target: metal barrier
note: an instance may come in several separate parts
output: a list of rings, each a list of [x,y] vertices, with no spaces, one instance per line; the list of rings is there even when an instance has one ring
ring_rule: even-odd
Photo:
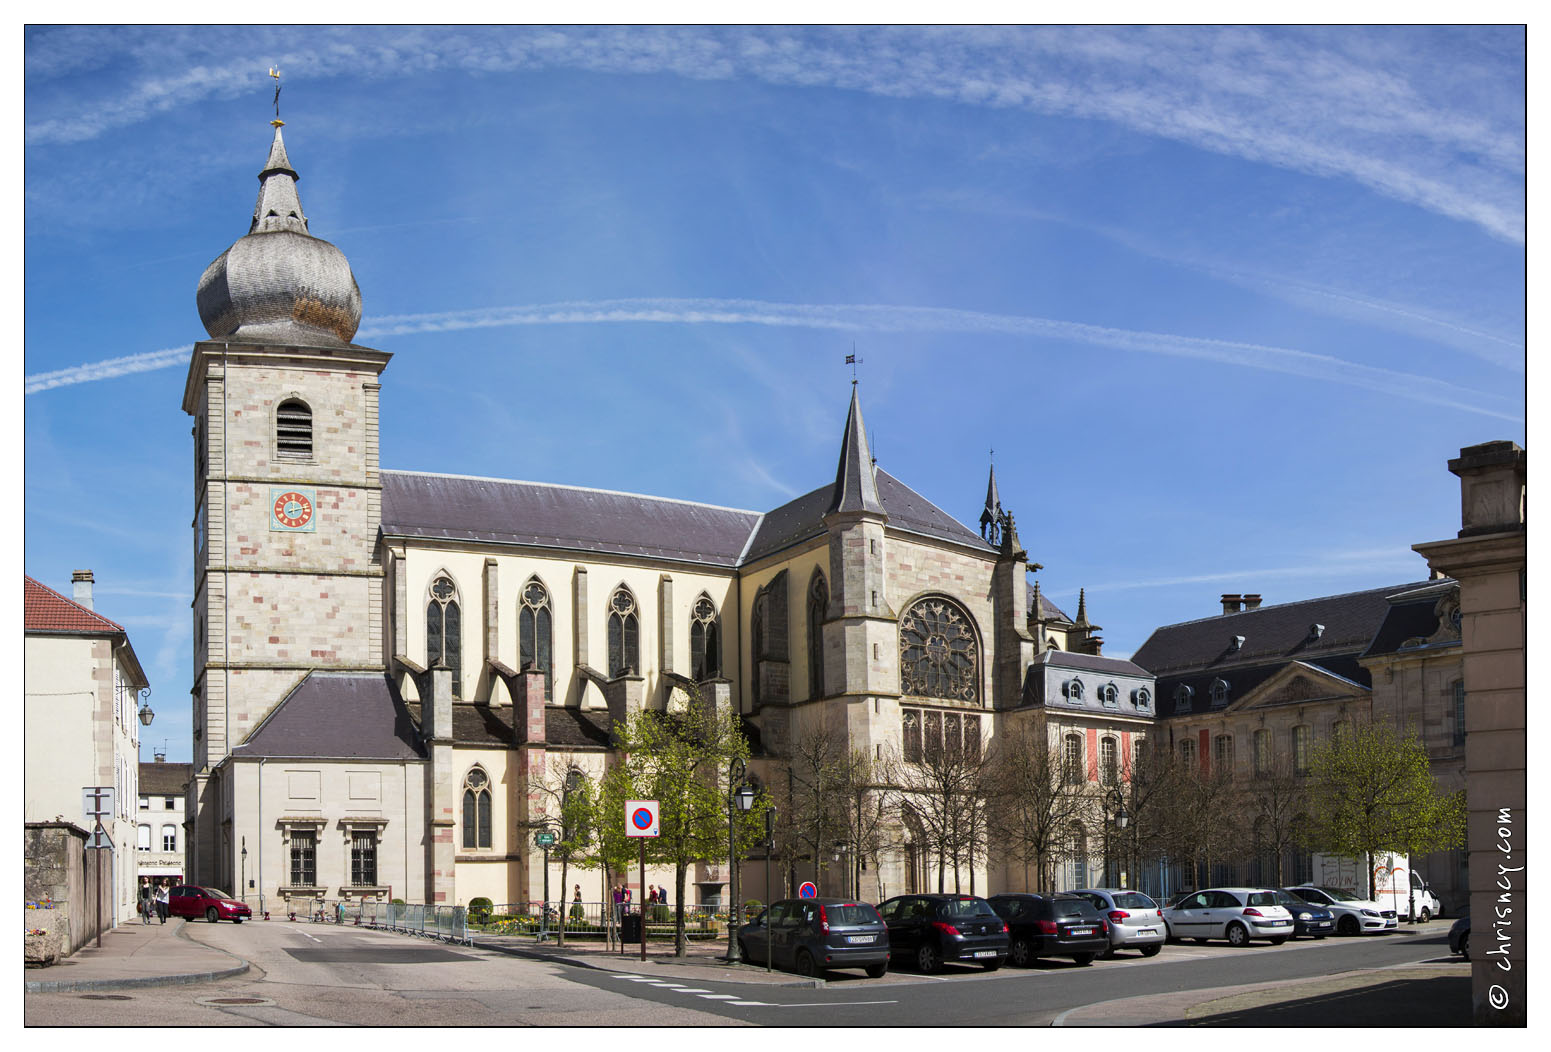
[[[563,926],[566,938],[602,940],[611,945],[619,939],[619,930],[625,915],[640,915],[640,903],[630,903],[622,906],[598,902],[531,902],[475,906],[467,910],[467,927],[471,936],[531,936],[544,940],[559,937]],[[684,908],[686,937],[690,939],[725,938],[729,913],[725,906],[686,904]],[[674,938],[677,905],[657,903],[644,907],[647,940],[670,940]]]

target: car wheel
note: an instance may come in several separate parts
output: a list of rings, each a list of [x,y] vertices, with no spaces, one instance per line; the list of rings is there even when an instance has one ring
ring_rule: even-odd
[[[1094,960],[1095,954],[1089,953],[1074,955],[1073,960],[1077,966],[1090,966]]]
[[[871,978],[880,978],[884,976],[888,967],[887,963],[881,963],[866,966],[865,971],[866,975]]]
[[[983,963],[982,967],[984,971],[991,972],[998,970],[1002,964],[1002,960],[992,960]]]
[[[206,920],[210,923],[217,923],[219,918],[217,909],[214,907],[209,907],[205,913]]]
[[[1315,934],[1312,936],[1316,941],[1325,939],[1328,936],[1325,934]]]
[[[1033,958],[1030,945],[1027,939],[1022,937],[1015,937],[1010,944],[1009,953],[1009,958],[1016,967],[1026,967],[1032,962]]]
[[[1353,917],[1349,915],[1345,915],[1340,918],[1337,925],[1337,934],[1344,936],[1354,936],[1360,934],[1360,926],[1358,921]]]
[[[918,948],[916,959],[918,970],[926,974],[933,974],[941,969],[941,960],[936,948],[927,943]]]
[[[1469,934],[1467,933],[1461,936],[1460,945],[1460,953],[1462,957],[1466,962],[1470,962],[1469,945]]]
[[[745,942],[740,938],[737,943],[740,959],[746,962],[752,960]]]
[[[1225,933],[1228,943],[1235,948],[1241,948],[1247,945],[1249,941],[1249,933],[1243,925],[1235,922],[1228,926]]]
[[[1279,937],[1275,937],[1268,940],[1272,946],[1277,946],[1285,944],[1288,940],[1288,936],[1283,936]]]
[[[1194,937],[1193,940],[1196,944],[1203,945],[1207,943],[1208,939],[1204,937]]]
[[[1427,907],[1423,907],[1419,914],[1420,920],[1424,924],[1429,922],[1432,918],[1431,912]]]
[[[1139,948],[1143,957],[1152,957],[1157,955],[1161,950],[1160,945],[1150,945]]]
[[[795,972],[805,977],[815,977],[818,970],[811,954],[806,949],[800,949],[796,955],[795,964]]]
[[[233,916],[233,924],[240,924],[243,922],[243,918],[240,916]]]

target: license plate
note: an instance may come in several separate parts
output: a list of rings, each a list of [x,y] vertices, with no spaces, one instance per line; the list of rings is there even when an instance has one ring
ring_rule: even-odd
[[[869,944],[875,942],[876,936],[872,935],[854,935],[847,937],[847,942],[851,944]]]
[[[1285,926],[1292,923],[1290,921],[1278,920],[1272,920],[1268,922],[1268,926]]]
[[[1093,934],[1093,928],[1074,928],[1069,930],[1069,934],[1074,935],[1089,935]]]
[[[992,950],[984,950],[980,951],[974,951],[972,956],[976,958],[988,958],[996,956],[996,951]]]
[[[1136,933],[1144,935],[1151,935],[1156,934],[1156,929],[1149,927],[1147,928],[1138,928]]]

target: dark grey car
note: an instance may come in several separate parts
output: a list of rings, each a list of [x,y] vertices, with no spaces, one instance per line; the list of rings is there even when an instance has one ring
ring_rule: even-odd
[[[739,930],[738,939],[742,957],[752,963],[767,964],[767,930],[771,965],[807,976],[821,976],[825,971],[837,968],[863,968],[871,978],[881,977],[887,969],[890,957],[889,931],[872,905],[843,898],[781,899]]]

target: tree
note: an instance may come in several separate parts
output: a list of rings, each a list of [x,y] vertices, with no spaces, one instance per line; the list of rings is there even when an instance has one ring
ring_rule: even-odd
[[[647,860],[673,866],[675,875],[675,955],[685,956],[685,895],[687,870],[697,862],[725,858],[730,812],[725,774],[733,759],[746,760],[750,751],[733,712],[704,704],[697,691],[690,690],[683,710],[664,712],[645,710],[632,714],[622,727],[615,726],[615,743],[624,758],[605,776],[602,797],[602,853],[609,866],[623,869],[638,855],[643,842],[624,836],[624,805],[628,799],[656,799],[659,804],[659,836],[643,841]],[[739,845],[752,845],[762,834],[764,800],[747,813],[733,812]]]
[[[1239,817],[1233,806],[1234,786],[1227,772],[1203,773],[1195,763],[1183,760],[1159,765],[1161,776],[1153,791],[1164,793],[1171,805],[1158,811],[1158,845],[1174,861],[1191,866],[1189,884],[1199,887],[1203,879],[1210,887],[1212,863],[1223,860],[1238,842]]]
[[[974,865],[985,857],[987,812],[993,787],[991,755],[983,748],[977,717],[972,728],[955,734],[956,714],[949,714],[937,728],[928,723],[919,755],[911,754],[895,767],[901,807],[913,816],[926,848],[938,857],[938,892],[945,891],[945,868],[952,865],[954,893],[960,892],[962,871],[968,866],[971,894],[974,890]]]
[[[1281,887],[1287,883],[1284,870],[1286,853],[1301,843],[1309,812],[1309,795],[1307,779],[1292,770],[1290,758],[1283,756],[1274,760],[1268,770],[1259,771],[1240,791],[1243,811],[1251,820],[1256,857],[1274,859],[1274,882],[1262,873],[1261,880]]]
[[[1401,735],[1390,723],[1353,722],[1341,733],[1315,747],[1311,755],[1310,819],[1305,838],[1311,850],[1367,860],[1370,899],[1376,892],[1372,860],[1376,852],[1395,851],[1418,854],[1462,846],[1465,842],[1465,807],[1464,792],[1442,793],[1433,779],[1425,746],[1415,735]]]
[[[553,759],[547,769],[529,780],[529,792],[537,799],[536,818],[525,824],[527,828],[552,832],[558,837],[548,854],[561,863],[560,898],[562,905],[558,920],[558,944],[564,947],[567,917],[564,907],[565,893],[570,868],[591,869],[603,863],[596,851],[599,821],[597,788],[584,773],[563,760]]]
[[[1004,734],[997,746],[991,776],[994,789],[988,814],[990,834],[1009,855],[1023,864],[1026,888],[1043,888],[1053,867],[1067,858],[1071,844],[1070,831],[1074,821],[1081,821],[1088,815],[1091,804],[1079,785],[1068,784],[1063,777],[1060,750],[1049,743],[1042,728],[1023,723]],[[1032,863],[1036,881],[1029,882],[1029,868]]]
[[[862,897],[861,873],[864,862],[872,861],[874,873],[881,879],[881,857],[894,843],[893,832],[897,825],[892,820],[897,808],[892,804],[893,793],[889,787],[898,779],[892,759],[872,759],[862,750],[852,749],[845,754],[838,768],[837,796],[843,801],[840,817],[851,869],[846,894]],[[880,882],[877,899],[885,898]]]
[[[819,883],[829,855],[829,849],[846,825],[846,801],[844,787],[847,747],[843,735],[822,727],[813,727],[798,735],[792,747],[786,774],[786,821],[784,858],[788,859],[788,870],[797,858],[805,856],[812,860],[814,883]]]

